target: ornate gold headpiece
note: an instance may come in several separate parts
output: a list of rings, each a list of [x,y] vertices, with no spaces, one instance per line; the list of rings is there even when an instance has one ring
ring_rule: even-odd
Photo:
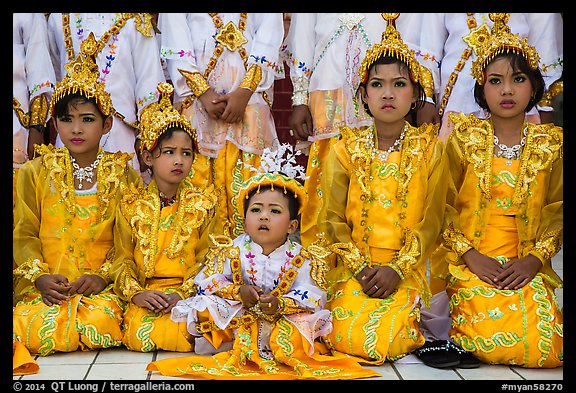
[[[382,39],[380,43],[373,46],[366,52],[366,55],[361,64],[359,70],[360,82],[365,83],[368,77],[368,72],[371,65],[379,58],[385,56],[391,56],[407,64],[409,68],[413,82],[419,82],[421,79],[421,66],[418,62],[415,57],[414,51],[410,49],[403,41],[399,32],[395,27],[395,20],[399,17],[400,13],[381,13],[382,17],[386,20],[387,24],[385,31],[382,34]]]
[[[183,129],[192,137],[193,141],[197,140],[196,130],[191,125],[189,121],[173,107],[170,98],[170,94],[174,91],[174,87],[170,83],[164,82],[160,82],[157,87],[160,97],[158,102],[152,103],[142,109],[139,128],[140,132],[141,143],[140,147],[141,151],[145,149],[152,150],[155,146],[159,137],[170,127],[177,127]]]
[[[50,103],[50,113],[54,116],[54,108],[56,103],[63,97],[69,94],[79,93],[88,98],[95,98],[97,104],[101,112],[107,116],[113,113],[113,108],[111,98],[109,93],[105,91],[105,84],[98,82],[99,74],[99,68],[95,61],[95,57],[98,51],[98,44],[92,31],[87,39],[81,43],[81,51],[75,59],[64,66],[67,74],[61,81],[56,83],[55,90]]]
[[[272,151],[268,148],[264,149],[260,159],[260,164],[258,168],[246,163],[243,164],[257,173],[240,185],[238,193],[235,197],[236,203],[240,211],[244,212],[244,204],[250,192],[263,186],[270,185],[272,189],[277,188],[283,190],[284,193],[291,192],[299,202],[299,210],[300,214],[308,199],[307,189],[296,179],[305,180],[305,168],[301,165],[296,165],[296,158],[301,152],[293,153],[293,147],[289,144],[281,144],[276,151]]]
[[[490,13],[489,16],[494,23],[491,31],[486,28],[478,29],[464,39],[472,47],[475,52],[477,57],[472,64],[471,74],[481,86],[485,83],[484,70],[486,65],[498,55],[502,53],[514,53],[519,54],[525,57],[531,69],[535,70],[538,67],[540,58],[535,48],[529,44],[527,38],[519,38],[519,34],[513,34],[506,24],[511,14],[505,13]]]

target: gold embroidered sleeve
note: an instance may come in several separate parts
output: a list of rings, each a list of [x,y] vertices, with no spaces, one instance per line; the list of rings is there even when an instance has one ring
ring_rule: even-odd
[[[47,264],[41,261],[37,258],[30,258],[13,270],[14,277],[20,277],[24,278],[28,280],[33,284],[42,275],[50,274],[49,268]]]
[[[555,231],[549,232],[543,235],[541,239],[537,241],[536,245],[534,247],[529,253],[539,258],[543,265],[550,263],[552,257],[558,253],[562,245],[563,231],[564,230],[560,229]]]
[[[327,247],[333,252],[334,252],[343,263],[346,268],[350,270],[353,274],[355,276],[360,273],[360,271],[365,267],[369,265],[365,258],[360,252],[358,248],[351,242],[345,243],[335,243]]]
[[[111,282],[110,273],[109,274],[112,263],[110,261],[106,261],[99,269],[92,273],[100,277],[105,280],[106,284]]]
[[[48,115],[48,107],[49,107],[47,98],[45,94],[40,94],[32,99],[30,106],[30,114],[29,127],[33,126],[38,125],[45,127],[47,121]]]
[[[230,284],[216,291],[215,292],[214,294],[222,298],[228,299],[231,300],[241,301],[240,291],[241,285],[234,284]]]
[[[136,30],[146,37],[153,37],[153,29],[154,31],[152,20],[152,15],[149,13],[137,13],[133,14],[123,14],[126,15],[130,15],[134,17],[134,19]]]
[[[417,263],[420,255],[420,250],[418,238],[410,231],[407,230],[404,244],[392,261],[386,264],[386,266],[392,267],[400,276],[403,279],[409,275],[410,275],[413,268]]]
[[[294,314],[303,312],[310,311],[309,309],[299,306],[294,299],[285,297],[278,297],[279,305],[278,310],[276,314],[285,315]]]
[[[553,107],[553,100],[555,96],[563,92],[563,80],[557,80],[552,83],[548,89],[544,94],[541,100],[538,104],[538,106],[545,107]]]
[[[23,109],[21,108],[21,104],[16,97],[13,97],[13,109],[15,112],[18,118],[20,123],[23,127],[28,128],[29,126],[30,119],[30,115],[29,113],[25,113]]]
[[[318,240],[311,244],[306,248],[302,247],[300,253],[304,258],[310,261],[311,270],[310,275],[314,282],[322,289],[326,290],[328,286],[326,277],[329,267],[327,259],[332,253],[326,246],[327,241],[326,240],[323,233],[318,235]]]
[[[205,274],[207,277],[215,274],[221,274],[224,270],[224,266],[227,256],[234,257],[239,254],[238,248],[233,246],[233,241],[228,234],[220,235],[215,235],[209,234],[211,244],[205,258],[206,262],[206,269]]]
[[[425,94],[427,98],[434,99],[434,86],[433,77],[431,71],[427,68],[421,65],[420,67],[421,71],[420,74],[421,80],[421,84],[424,89]]]
[[[450,223],[442,235],[445,246],[457,253],[458,258],[460,259],[464,253],[473,248],[474,248],[472,244],[461,231],[456,229],[452,223]]]
[[[262,71],[261,67],[256,64],[251,64],[246,73],[243,80],[239,86],[241,88],[247,88],[254,92],[255,92],[259,84],[262,79]]]
[[[185,280],[181,286],[174,292],[176,292],[180,295],[182,299],[185,299],[192,296],[195,292],[196,291],[196,287],[194,283],[194,277],[189,277],[189,278]]]
[[[97,275],[103,279],[104,279],[107,284],[111,282],[112,280],[110,274],[114,257],[115,251],[114,247],[113,247],[108,251],[105,262],[104,262],[95,272],[91,273]]]
[[[191,88],[193,94],[197,97],[199,97],[210,88],[210,87],[205,78],[198,72],[191,72],[181,69],[177,70],[183,75],[186,80],[186,84]]]
[[[126,265],[125,269],[122,272],[119,277],[119,287],[123,295],[124,299],[131,301],[132,297],[137,294],[146,290],[142,287],[139,282],[135,277],[134,273],[130,267]]]

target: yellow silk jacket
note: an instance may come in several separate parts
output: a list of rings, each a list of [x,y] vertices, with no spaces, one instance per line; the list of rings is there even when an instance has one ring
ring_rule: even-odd
[[[97,169],[97,190],[95,194],[79,195],[75,193],[72,167],[69,152],[65,147],[57,148],[51,145],[43,145],[36,149],[40,156],[28,162],[21,167],[18,175],[17,192],[14,214],[13,249],[15,292],[17,296],[27,290],[33,289],[35,280],[43,274],[62,274],[72,282],[85,273],[98,274],[109,283],[110,279],[108,275],[110,264],[107,257],[113,246],[113,229],[115,222],[115,210],[123,189],[130,184],[141,184],[141,177],[129,164],[132,154],[118,152],[114,153],[104,152]]]
[[[115,253],[110,274],[114,282],[114,289],[120,298],[128,301],[135,295],[149,288],[150,284],[165,280],[184,299],[191,296],[194,290],[193,279],[202,267],[209,245],[209,235],[214,229],[215,206],[218,197],[212,186],[205,189],[193,187],[187,178],[180,185],[176,194],[177,202],[162,209],[158,190],[155,180],[151,181],[147,188],[131,187],[125,194],[117,210],[117,225],[114,233]]]
[[[340,246],[340,252],[334,267],[329,275],[329,281],[343,281],[358,273],[364,266],[385,265],[394,269],[402,279],[399,286],[418,290],[424,301],[428,303],[430,292],[426,277],[426,260],[438,243],[442,225],[447,183],[444,143],[437,137],[438,125],[425,124],[418,128],[409,125],[399,151],[391,153],[386,162],[382,162],[377,153],[371,148],[370,139],[374,137],[372,127],[353,128],[345,127],[341,130],[342,139],[336,143],[328,156],[323,178],[323,190],[327,190],[319,216],[318,225],[329,241]]]
[[[562,280],[551,268],[551,259],[561,248],[563,236],[563,129],[553,124],[528,124],[525,146],[521,153],[510,204],[511,210],[515,211],[515,221],[518,234],[517,257],[523,257],[531,253],[539,258],[543,265],[540,271],[554,287],[562,287]],[[486,239],[486,226],[493,213],[491,206],[493,181],[494,131],[489,120],[479,119],[472,115],[452,114],[451,119],[454,124],[453,132],[447,141],[446,152],[449,160],[451,183],[448,190],[446,218],[443,239],[444,265],[432,267],[435,275],[442,278],[447,276],[449,264],[456,265],[466,264],[460,257],[467,251],[473,247],[477,249],[482,241],[499,241],[499,239]]]

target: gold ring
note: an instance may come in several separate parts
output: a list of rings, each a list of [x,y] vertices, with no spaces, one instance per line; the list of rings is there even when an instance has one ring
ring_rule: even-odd
[[[271,302],[269,302],[268,305],[269,308],[271,308]]]
[[[376,284],[373,286],[377,289],[375,290],[378,290],[378,288]]]

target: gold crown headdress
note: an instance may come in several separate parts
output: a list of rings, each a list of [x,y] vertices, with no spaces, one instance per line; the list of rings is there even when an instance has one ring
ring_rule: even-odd
[[[155,146],[159,137],[170,127],[177,127],[183,129],[192,137],[193,141],[197,140],[196,130],[192,127],[190,123],[172,104],[170,98],[170,94],[174,91],[174,87],[168,82],[160,82],[157,87],[160,97],[158,102],[152,103],[145,107],[141,112],[139,129],[140,133],[141,143],[140,147],[141,151],[145,149],[152,150]]]
[[[54,116],[54,109],[57,102],[63,97],[69,94],[79,93],[87,98],[95,98],[98,107],[105,116],[111,115],[114,111],[110,95],[105,89],[104,83],[98,82],[99,74],[99,68],[95,61],[95,57],[98,51],[98,44],[92,31],[87,39],[81,43],[81,51],[75,59],[64,65],[67,74],[61,81],[56,83],[55,90],[50,103],[50,113]]]
[[[399,32],[395,27],[395,20],[399,17],[400,13],[381,13],[382,17],[386,20],[387,24],[385,31],[382,34],[381,42],[372,46],[366,53],[366,55],[361,64],[359,70],[360,82],[365,83],[368,77],[368,72],[371,65],[379,58],[385,56],[391,56],[407,64],[410,71],[411,77],[414,82],[419,82],[421,79],[421,66],[418,62],[415,57],[414,51],[410,49],[403,41]]]
[[[244,163],[244,165],[257,173],[241,184],[238,193],[235,198],[239,211],[244,211],[244,204],[251,191],[260,187],[270,185],[272,190],[276,187],[283,190],[284,194],[290,191],[299,202],[299,214],[308,201],[308,195],[306,190],[303,185],[296,179],[305,180],[305,168],[301,165],[296,165],[296,158],[301,152],[294,153],[291,145],[283,143],[279,146],[277,150],[273,151],[269,148],[264,149],[260,159],[260,166],[257,168],[250,164]]]
[[[529,44],[527,38],[519,38],[519,34],[513,34],[510,29],[506,24],[510,16],[508,13],[490,13],[489,16],[494,23],[490,32],[487,28],[482,29],[478,29],[478,32],[465,37],[465,41],[472,47],[477,57],[472,63],[471,74],[481,86],[485,81],[484,70],[487,64],[491,61],[498,55],[504,53],[513,53],[522,55],[527,61],[530,68],[534,70],[538,67],[540,58],[535,48]]]

